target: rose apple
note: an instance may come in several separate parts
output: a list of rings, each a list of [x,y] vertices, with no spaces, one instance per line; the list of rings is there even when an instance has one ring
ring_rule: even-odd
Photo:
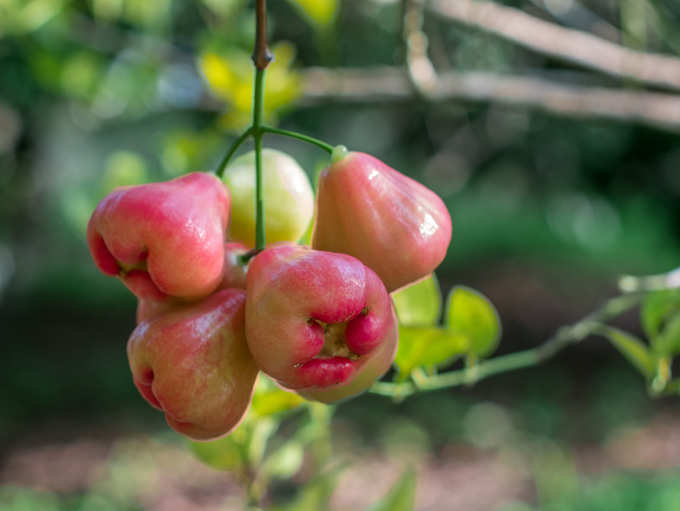
[[[224,185],[213,175],[195,172],[167,182],[117,188],[100,202],[89,221],[87,235],[88,242],[93,259],[103,273],[119,277],[139,299],[163,300],[167,295],[192,299],[200,298],[215,290],[223,278],[224,246],[230,199]]]
[[[128,342],[127,350],[134,383],[144,398],[153,406],[164,411],[168,424],[177,431],[194,439],[203,440],[217,437],[229,432],[237,426],[249,407],[257,375],[257,368],[248,350],[245,334],[245,290],[228,289],[218,291],[202,301],[167,312],[153,319],[141,322],[133,332]]]
[[[312,248],[349,254],[357,258],[376,272],[390,292],[429,274],[444,260],[451,237],[451,218],[444,203],[434,192],[367,154],[355,152],[348,153],[341,147],[334,152],[332,164],[320,174],[316,206],[316,221],[312,237]]]
[[[217,289],[228,289],[233,288],[242,289],[246,289],[246,279],[247,265],[241,263],[239,257],[245,254],[249,249],[240,243],[230,242],[225,244],[224,253],[224,268],[222,281]],[[156,298],[152,297],[142,298],[138,298],[137,315],[137,323],[157,316],[165,312],[187,305],[187,301],[183,299],[165,295]]]
[[[267,243],[286,241],[297,241],[305,232],[312,218],[314,210],[314,195],[307,176],[304,171],[294,159],[285,153],[272,149],[263,149],[262,154],[262,167],[265,228],[265,235]],[[227,167],[223,178],[231,193],[232,200],[231,223],[229,230],[230,239],[241,242],[252,248],[255,244],[255,232],[256,218],[254,198],[255,188],[255,153],[251,151],[237,158]]]
[[[394,358],[397,342],[397,324],[391,300],[383,284],[375,273],[355,258],[344,254],[325,252],[290,244],[280,244],[265,249],[250,262],[247,278],[246,335],[251,352],[260,369],[285,387],[299,391],[305,397],[325,402],[330,402],[353,395],[365,389],[388,370]]]

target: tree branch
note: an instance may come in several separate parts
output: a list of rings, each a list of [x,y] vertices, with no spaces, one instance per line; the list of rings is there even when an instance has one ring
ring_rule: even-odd
[[[674,131],[680,131],[680,96],[666,93],[634,91],[603,87],[566,84],[547,79],[480,72],[448,72],[440,74],[435,87],[427,93],[431,101],[459,101],[490,102],[537,109],[558,115],[582,118],[598,118],[626,122],[638,122],[642,124]],[[316,104],[334,101],[357,103],[399,102],[413,99],[413,90],[403,69],[392,67],[332,70],[321,68],[309,68],[303,72],[303,91],[302,104]]]
[[[403,0],[403,37],[405,49],[405,57],[406,67],[411,84],[417,93],[426,98],[437,84],[437,74],[434,67],[427,54],[428,42],[427,36],[423,30],[425,0]]]
[[[589,336],[598,332],[602,323],[615,318],[639,304],[643,295],[639,293],[632,293],[612,298],[601,307],[574,324],[562,327],[550,338],[538,347],[492,358],[466,368],[424,377],[417,382],[413,381],[399,382],[376,382],[368,391],[372,393],[391,397],[397,400],[403,399],[419,392],[437,390],[476,383],[494,375],[519,369],[533,367],[551,358],[568,346],[579,342]]]
[[[473,26],[509,40],[534,51],[552,56],[615,77],[673,90],[680,90],[680,59],[672,56],[635,51],[584,32],[563,27],[540,19],[513,8],[487,1],[465,0],[431,0],[429,6],[430,10],[445,19]]]

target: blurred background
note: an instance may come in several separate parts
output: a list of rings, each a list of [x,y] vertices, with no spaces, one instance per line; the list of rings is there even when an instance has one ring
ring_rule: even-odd
[[[509,0],[505,2],[360,0],[290,0],[270,2],[270,41],[276,59],[267,73],[266,114],[271,123],[373,155],[436,190],[449,206],[454,224],[453,244],[437,274],[444,290],[461,283],[482,291],[498,309],[504,327],[501,354],[537,345],[562,325],[577,320],[615,293],[618,274],[660,274],[680,264],[680,5],[674,0]],[[116,186],[168,179],[196,169],[211,169],[250,116],[254,15],[252,3],[241,0],[0,0],[0,479],[0,510],[194,510],[241,509],[245,497],[235,477],[200,465],[158,414],[144,403],[132,385],[124,348],[134,324],[135,301],[119,282],[99,274],[90,259],[84,237],[86,223],[97,202]],[[331,509],[366,509],[383,496],[408,465],[417,471],[415,499],[418,510],[680,510],[680,405],[675,398],[649,399],[642,380],[604,340],[590,339],[539,368],[498,376],[477,385],[418,395],[399,404],[369,394],[338,406],[332,425],[334,449],[347,464],[331,497]],[[313,177],[328,157],[313,146],[270,135],[264,143],[292,154]],[[273,487],[269,502],[286,501],[310,476],[301,464]],[[632,312],[620,324],[637,333],[640,319]]]

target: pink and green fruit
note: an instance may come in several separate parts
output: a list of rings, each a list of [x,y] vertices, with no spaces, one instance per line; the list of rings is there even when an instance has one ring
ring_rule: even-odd
[[[431,190],[367,154],[347,151],[341,146],[334,151],[332,164],[320,174],[316,207],[316,221],[312,238],[312,248],[349,254],[357,258],[376,272],[387,288],[391,292],[430,274],[444,259],[451,239],[452,225],[448,210],[440,198]]]
[[[299,240],[305,232],[312,218],[314,211],[314,195],[308,178],[304,171],[292,157],[280,151],[272,149],[263,149],[262,154],[262,167],[265,231],[267,243]],[[255,234],[256,218],[254,197],[255,189],[255,153],[252,151],[237,158],[227,167],[223,178],[231,193],[232,200],[231,223],[229,230],[230,239],[241,242],[251,248],[255,246]]]
[[[306,398],[326,402],[331,402],[354,395],[366,389],[389,369],[394,358],[397,344],[397,324],[391,299],[377,275],[357,259],[347,255],[320,251],[292,244],[279,244],[265,249],[250,262],[247,278],[246,335],[251,352],[259,368],[286,388],[296,390]]]
[[[87,233],[88,244],[94,261],[103,273],[119,277],[139,299],[163,300],[168,296],[196,299],[207,295],[216,289],[223,277],[225,234],[229,215],[230,197],[224,185],[213,175],[196,172],[166,182],[122,187],[115,190],[101,201],[90,218]]]
[[[128,342],[127,352],[134,383],[143,397],[154,407],[163,411],[170,427],[193,439],[206,440],[227,434],[237,426],[246,413],[250,404],[258,370],[249,352],[245,336],[245,290],[227,289],[217,292],[200,302],[176,309],[140,323],[133,332]]]

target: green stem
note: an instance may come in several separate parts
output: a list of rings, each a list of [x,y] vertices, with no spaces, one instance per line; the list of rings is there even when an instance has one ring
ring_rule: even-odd
[[[299,133],[292,131],[276,128],[268,126],[263,126],[259,129],[261,131],[297,139],[314,145],[326,151],[330,154],[333,154],[334,147],[318,139]]]
[[[216,175],[221,179],[228,163],[234,154],[237,150],[253,132],[252,127],[249,127],[234,141],[220,162],[215,172]]]
[[[533,367],[550,358],[569,345],[579,342],[589,335],[597,332],[603,322],[614,318],[638,304],[642,296],[641,292],[620,296],[612,299],[599,309],[583,318],[575,324],[561,328],[542,345],[531,349],[493,358],[460,370],[446,372],[430,376],[419,377],[417,382],[413,381],[396,383],[384,382],[377,382],[369,389],[373,393],[391,397],[395,399],[403,399],[421,391],[438,390],[463,385],[469,385],[494,375],[518,369]]]
[[[263,192],[262,161],[262,138],[263,132],[261,128],[262,124],[262,117],[264,98],[264,86],[265,68],[255,68],[253,119],[252,128],[255,145],[255,161],[256,177],[255,196],[256,205],[256,242],[255,249],[260,250],[264,249],[266,241],[265,236],[265,226]]]

